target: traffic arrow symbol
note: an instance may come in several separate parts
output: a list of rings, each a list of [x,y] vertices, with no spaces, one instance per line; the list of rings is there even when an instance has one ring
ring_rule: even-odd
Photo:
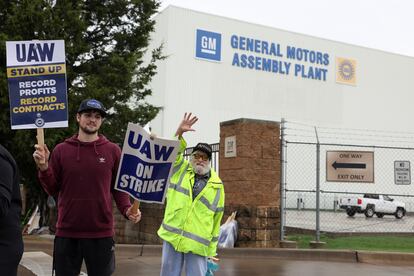
[[[338,163],[335,161],[332,165],[332,166],[335,170],[339,168],[348,169],[366,169],[366,164],[364,163]]]

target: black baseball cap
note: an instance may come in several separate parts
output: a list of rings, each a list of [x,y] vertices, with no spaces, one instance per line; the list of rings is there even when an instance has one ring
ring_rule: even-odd
[[[78,111],[78,113],[81,113],[86,111],[93,110],[100,112],[100,113],[104,118],[107,114],[105,108],[101,102],[95,99],[85,99],[87,100],[83,100],[80,105]]]
[[[205,153],[211,161],[212,151],[212,149],[210,145],[206,143],[198,143],[193,149],[193,153],[197,151],[200,151]]]

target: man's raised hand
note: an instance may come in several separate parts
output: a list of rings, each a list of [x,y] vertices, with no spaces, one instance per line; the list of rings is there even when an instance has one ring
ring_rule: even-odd
[[[195,131],[192,127],[198,120],[199,119],[195,116],[192,116],[192,113],[185,113],[183,119],[179,125],[175,135],[181,137],[183,133],[187,132],[188,131]]]

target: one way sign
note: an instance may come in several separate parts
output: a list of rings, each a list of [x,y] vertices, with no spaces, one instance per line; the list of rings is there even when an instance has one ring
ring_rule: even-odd
[[[362,151],[326,151],[326,181],[331,182],[359,182],[374,183],[374,152]]]

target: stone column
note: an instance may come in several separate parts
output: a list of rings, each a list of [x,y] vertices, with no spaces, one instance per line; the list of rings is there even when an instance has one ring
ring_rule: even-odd
[[[220,146],[219,175],[224,184],[226,196],[224,221],[233,211],[237,211],[238,235],[236,246],[241,247],[279,247],[280,221],[280,159],[279,155],[280,143],[280,124],[276,122],[248,119],[237,119],[231,121],[221,122],[220,127]]]

